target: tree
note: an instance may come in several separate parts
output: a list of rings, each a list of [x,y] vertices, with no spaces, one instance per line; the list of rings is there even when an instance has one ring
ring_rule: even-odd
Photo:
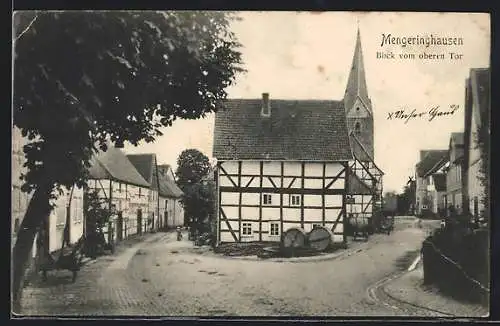
[[[181,202],[184,208],[186,216],[193,220],[190,222],[192,230],[198,233],[209,227],[209,218],[212,214],[215,203],[215,194],[209,181],[204,180],[197,183],[189,185],[185,188],[183,197],[181,198]]]
[[[177,183],[182,190],[184,191],[187,186],[200,182],[207,174],[211,168],[210,163],[208,157],[198,150],[196,149],[188,149],[183,151],[180,155],[177,160],[177,165],[178,165],[176,173]]]
[[[112,214],[107,206],[107,200],[100,197],[97,190],[85,192],[84,207],[84,213],[86,217],[86,243],[85,245],[87,254],[92,257],[96,257],[100,249],[99,246],[104,245],[104,234],[103,229],[108,223]]]
[[[237,73],[242,71],[239,44],[228,26],[237,16],[227,12],[137,12],[129,11],[81,12],[18,12],[14,20],[14,83],[13,122],[29,140],[24,150],[28,172],[22,176],[24,182],[22,190],[33,194],[20,228],[13,251],[13,297],[14,309],[19,308],[22,279],[37,228],[52,209],[50,202],[63,187],[84,186],[91,157],[100,149],[106,151],[109,141],[121,147],[126,140],[135,146],[141,141],[151,142],[161,135],[159,127],[170,126],[177,118],[198,119],[216,110],[218,102],[226,97],[225,88],[232,84]]]
[[[399,214],[404,215],[408,214],[409,211],[411,214],[412,208],[416,205],[414,205],[416,194],[416,182],[410,178],[406,185],[405,185],[403,189],[403,193],[399,194],[397,200],[397,205]]]
[[[211,169],[210,163],[208,157],[197,149],[186,149],[179,156],[177,162],[178,167],[176,172],[177,182],[184,194],[181,199],[185,212],[185,217],[188,221],[193,219],[192,227],[197,230],[201,223],[211,212],[214,199],[214,195],[212,190],[207,181],[207,176]]]

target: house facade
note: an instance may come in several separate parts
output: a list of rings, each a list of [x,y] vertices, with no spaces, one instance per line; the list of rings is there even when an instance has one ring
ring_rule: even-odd
[[[415,172],[416,190],[415,213],[419,216],[429,214],[437,214],[441,212],[446,204],[446,183],[445,168],[448,161],[448,150],[420,150],[420,160],[416,165]]]
[[[75,186],[71,189],[64,189],[64,193],[59,195],[57,199],[53,202],[55,206],[51,213],[44,222],[43,226],[44,232],[37,234],[37,238],[33,245],[31,257],[31,267],[35,267],[36,258],[43,252],[53,253],[61,249],[65,235],[65,228],[67,228],[66,236],[69,244],[73,244],[77,242],[84,233],[83,194],[83,189],[80,189]],[[29,141],[22,136],[21,132],[17,127],[12,127],[12,155],[11,159],[12,165],[11,214],[11,219],[12,227],[11,231],[12,239],[11,245],[13,247],[17,238],[17,233],[20,227],[30,201],[32,195],[21,191],[22,182],[19,177],[27,170],[23,166],[25,159],[23,148]],[[38,243],[41,247],[36,247]],[[41,237],[43,233],[43,240]]]
[[[96,190],[100,198],[104,200],[108,208],[114,212],[111,223],[113,231],[113,239],[108,239],[108,241],[119,241],[131,235],[140,234],[147,231],[147,218],[150,204],[148,196],[150,185],[139,173],[121,150],[113,146],[109,146],[107,152],[100,152],[92,158],[91,165],[89,169],[89,179],[87,183],[89,191]],[[105,232],[108,232],[107,227]]]
[[[147,192],[148,206],[145,229],[151,231],[155,231],[159,229],[160,211],[159,182],[159,178],[156,154],[128,154],[127,157],[135,168],[144,179],[148,182],[150,186]]]
[[[451,134],[449,145],[449,163],[446,167],[446,207],[453,206],[458,214],[462,213],[463,198],[462,183],[462,177],[464,174],[464,134],[460,132],[455,132]]]
[[[158,165],[159,185],[160,207],[159,229],[170,229],[185,225],[184,216],[184,210],[181,202],[181,198],[183,194],[182,190],[177,185],[175,182],[175,176],[170,165]]]
[[[316,225],[326,226],[333,232],[335,242],[346,242],[344,224],[348,216],[364,216],[370,218],[376,201],[381,202],[382,182],[382,171],[375,165],[373,157],[373,122],[371,102],[368,96],[364,71],[359,30],[358,32],[353,62],[345,96],[342,101],[310,100],[271,100],[268,93],[263,93],[261,99],[238,99],[226,100],[215,116],[215,123],[213,156],[217,159],[216,176],[218,203],[218,243],[231,242],[280,241],[282,233],[293,227],[299,227],[308,232]]]
[[[490,134],[490,70],[485,67],[480,69],[471,69],[469,78],[466,81],[465,121],[464,138],[464,149],[465,153],[464,158],[464,179],[463,185],[464,209],[476,217],[479,217],[485,209],[481,199],[485,193],[484,185],[481,184],[480,175],[481,177],[480,167],[482,163],[481,152],[477,142],[477,137],[480,130],[481,126],[485,126],[488,138]]]

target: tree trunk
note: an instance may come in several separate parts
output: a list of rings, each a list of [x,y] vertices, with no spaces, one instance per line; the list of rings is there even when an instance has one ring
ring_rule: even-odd
[[[53,189],[53,185],[48,186],[41,186],[35,191],[31,199],[17,235],[17,239],[12,254],[12,295],[13,313],[20,313],[21,304],[21,296],[25,273],[30,256],[31,251],[38,228],[42,223],[43,219],[50,215],[51,209],[49,201],[51,193]]]

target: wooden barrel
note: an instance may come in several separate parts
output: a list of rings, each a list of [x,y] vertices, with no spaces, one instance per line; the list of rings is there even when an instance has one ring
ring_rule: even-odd
[[[284,232],[282,240],[282,248],[286,250],[289,249],[301,249],[305,247],[307,238],[306,234],[304,230],[300,228],[291,228]]]
[[[319,251],[323,251],[327,249],[331,245],[333,241],[333,235],[332,231],[323,226],[316,226],[309,232],[308,237],[308,243],[311,248]]]

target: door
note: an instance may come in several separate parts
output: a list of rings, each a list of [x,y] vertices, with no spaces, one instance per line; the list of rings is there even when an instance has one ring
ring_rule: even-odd
[[[138,209],[137,214],[137,234],[140,235],[142,234],[142,210],[140,209]]]
[[[117,235],[117,240],[119,241],[123,240],[123,217],[122,212],[118,212],[117,221],[117,231],[116,229]]]

